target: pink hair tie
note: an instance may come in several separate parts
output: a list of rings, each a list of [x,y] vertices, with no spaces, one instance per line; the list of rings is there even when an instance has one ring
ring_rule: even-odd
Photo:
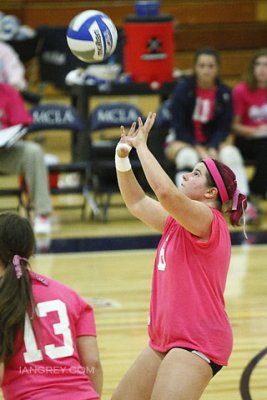
[[[22,260],[28,262],[28,259],[20,256],[18,255],[14,255],[12,261],[13,266],[14,264],[17,279],[20,279],[23,274],[22,270],[21,263]]]
[[[225,184],[217,167],[215,163],[212,159],[207,159],[209,158],[201,160],[205,163],[205,164],[215,183],[219,193],[221,200],[223,204],[227,202],[229,199]]]
[[[232,211],[238,210],[237,209],[238,205],[238,201],[239,195],[240,193],[238,189],[236,189],[234,193],[232,201],[233,201],[232,204]]]

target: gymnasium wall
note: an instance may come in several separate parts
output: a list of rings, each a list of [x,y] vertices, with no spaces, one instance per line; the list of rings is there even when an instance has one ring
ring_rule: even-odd
[[[222,76],[230,82],[236,81],[245,69],[248,61],[256,49],[267,46],[267,0],[225,0],[221,1],[213,0],[183,0],[161,0],[161,13],[173,15],[175,23],[175,67],[181,69],[191,68],[193,51],[198,47],[207,46],[213,46],[221,50],[222,60]],[[91,1],[81,1],[67,0],[63,1],[35,0],[28,0],[10,1],[0,0],[0,8],[3,12],[13,14],[19,17],[23,23],[35,28],[41,25],[58,26],[66,26],[73,16],[86,9],[98,9],[108,14],[119,27],[123,26],[125,16],[134,13],[134,1],[111,1],[107,0]]]

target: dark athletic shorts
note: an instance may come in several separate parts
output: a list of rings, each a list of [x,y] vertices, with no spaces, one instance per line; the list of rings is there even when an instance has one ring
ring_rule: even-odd
[[[224,366],[215,363],[210,360],[202,353],[196,350],[190,348],[180,347],[176,347],[179,348],[184,349],[184,350],[195,353],[197,355],[209,364],[212,370],[214,377],[223,367]]]

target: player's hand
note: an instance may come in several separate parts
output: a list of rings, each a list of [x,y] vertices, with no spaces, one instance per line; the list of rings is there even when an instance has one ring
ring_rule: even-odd
[[[154,123],[156,117],[156,113],[154,113],[150,112],[144,124],[143,123],[141,118],[139,116],[138,121],[138,127],[136,127],[136,123],[133,123],[127,135],[123,126],[121,128],[121,139],[120,143],[126,143],[133,147],[137,148],[141,143],[146,143],[147,141],[148,135]]]
[[[123,126],[120,127],[121,133],[121,138],[116,148],[116,152],[117,154],[120,158],[124,158],[128,156],[130,151],[131,151],[132,145],[129,141],[129,137],[135,132],[136,128],[136,122],[134,122],[131,127],[128,133],[128,135],[126,134],[125,127]]]

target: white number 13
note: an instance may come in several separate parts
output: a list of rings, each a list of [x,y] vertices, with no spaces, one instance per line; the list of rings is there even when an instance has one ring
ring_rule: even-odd
[[[73,347],[73,343],[71,333],[69,326],[69,320],[65,304],[60,300],[54,300],[50,301],[37,303],[36,310],[38,317],[45,317],[50,312],[58,312],[59,322],[54,324],[53,325],[53,331],[55,335],[63,335],[63,345],[57,347],[53,344],[48,344],[44,346],[44,351],[46,355],[53,359],[67,357],[72,355],[74,350]],[[25,318],[24,339],[26,351],[24,354],[24,358],[25,362],[32,362],[39,361],[43,359],[43,355],[41,350],[37,346],[36,340],[30,320],[27,312]]]

